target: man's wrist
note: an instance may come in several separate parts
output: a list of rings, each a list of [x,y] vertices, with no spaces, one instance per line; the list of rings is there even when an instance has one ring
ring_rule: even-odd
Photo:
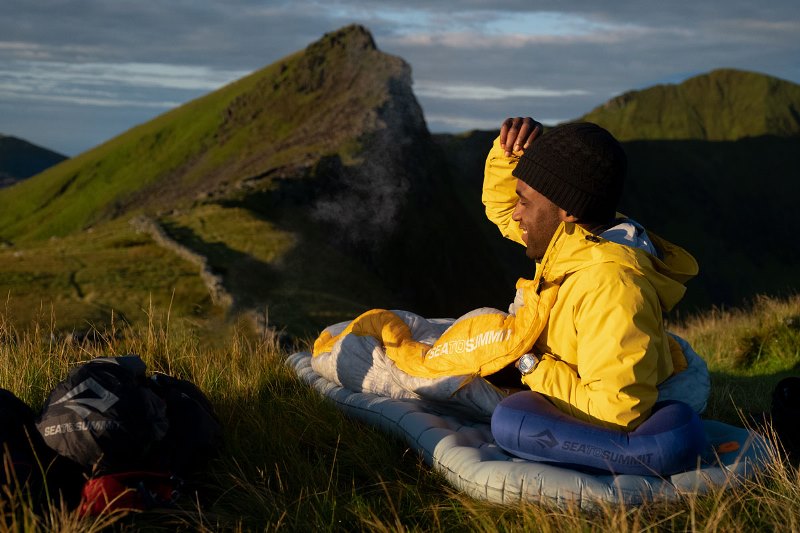
[[[523,376],[528,375],[533,372],[538,365],[540,361],[538,357],[531,353],[527,353],[520,357],[515,364],[516,367],[520,372]]]

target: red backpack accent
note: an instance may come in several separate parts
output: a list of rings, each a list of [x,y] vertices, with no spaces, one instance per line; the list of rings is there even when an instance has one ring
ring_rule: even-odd
[[[105,475],[88,479],[83,488],[79,514],[83,516],[95,516],[115,510],[145,510],[157,507],[169,506],[178,499],[181,480],[167,473],[139,471],[132,471]]]

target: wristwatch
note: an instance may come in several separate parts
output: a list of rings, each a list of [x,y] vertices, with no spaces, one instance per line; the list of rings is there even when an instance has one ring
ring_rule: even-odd
[[[522,375],[527,375],[531,373],[535,369],[539,362],[539,360],[534,354],[530,353],[526,353],[517,361],[516,366]]]

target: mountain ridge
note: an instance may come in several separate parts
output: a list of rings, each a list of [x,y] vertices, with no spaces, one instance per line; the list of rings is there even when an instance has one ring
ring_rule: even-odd
[[[350,133],[364,126],[375,128],[376,118],[368,113],[345,113],[349,106],[320,99],[321,81],[353,83],[359,69],[352,60],[345,69],[325,64],[324,49],[338,48],[342,50],[359,50],[365,57],[376,50],[371,36],[364,31],[354,30],[330,34],[306,49],[134,128],[48,171],[38,182],[49,182],[49,186],[31,183],[28,190],[17,195],[29,203],[26,209],[17,209],[17,218],[31,218],[40,222],[30,237],[39,238],[64,234],[142,207],[170,210],[177,203],[188,203],[196,195],[212,194],[220,188],[228,189],[228,182],[262,175],[283,166],[307,168],[308,153],[337,153],[347,159],[358,146],[340,146]],[[401,75],[408,66],[399,60],[374,62],[373,79]],[[320,128],[335,120],[338,135],[332,138],[304,126],[310,122],[321,119]],[[70,201],[91,183],[96,202],[85,205]],[[358,99],[374,102],[383,97],[364,83]],[[0,214],[0,231],[25,235],[27,230],[9,229],[8,218]],[[343,54],[331,54],[326,60],[341,63],[349,58]],[[292,146],[298,137],[303,139],[304,147]]]
[[[72,249],[86,249],[91,256],[75,257],[74,263],[88,265],[97,259],[118,264],[131,249],[152,246],[152,240],[119,222],[149,216],[168,240],[207,260],[202,269],[223,280],[225,290],[236,297],[228,313],[269,309],[270,323],[307,330],[355,315],[371,307],[401,306],[429,316],[464,312],[509,291],[500,274],[502,267],[491,257],[466,271],[460,266],[468,261],[467,249],[485,257],[485,242],[472,242],[473,222],[451,223],[459,218],[459,206],[453,199],[453,184],[426,127],[422,111],[412,92],[410,67],[402,59],[379,52],[365,27],[352,26],[327,34],[308,47],[231,84],[166,113],[68,161],[0,193],[0,203],[11,207],[0,213],[0,236],[16,253],[51,242],[70,241]],[[110,226],[124,234],[109,240],[111,249],[97,250],[86,243]],[[458,289],[474,274],[488,280],[467,293]],[[39,279],[35,265],[21,266],[26,279]],[[113,308],[113,295],[96,292],[106,308]],[[79,295],[93,295],[90,279],[84,281]],[[62,276],[56,268],[46,278]],[[71,276],[81,282],[81,269]],[[135,289],[136,279],[124,282]]]
[[[687,79],[679,84],[662,84],[639,90],[626,92],[607,101],[578,119],[596,123],[608,129],[620,140],[690,140],[729,141],[765,135],[790,136],[800,135],[800,85],[769,75],[733,69],[719,69]]]

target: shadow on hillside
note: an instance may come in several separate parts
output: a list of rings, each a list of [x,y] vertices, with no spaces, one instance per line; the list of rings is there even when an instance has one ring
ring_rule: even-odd
[[[341,246],[335,239],[330,228],[313,220],[304,205],[308,198],[291,180],[285,180],[286,188],[279,187],[277,191],[253,193],[242,200],[227,200],[219,203],[224,207],[246,209],[252,216],[269,224],[278,231],[294,235],[296,244],[282,255],[277,266],[272,271],[271,286],[262,288],[271,295],[270,316],[292,333],[298,335],[315,335],[323,328],[334,323],[351,319],[371,308],[396,306],[403,302],[401,297],[387,289],[375,268],[368,252]]]
[[[797,210],[797,200],[800,196],[800,137],[762,136],[723,142],[680,140],[630,141],[623,143],[628,159],[628,175],[620,211],[642,223],[648,229],[687,249],[699,262],[700,274],[689,282],[687,294],[677,308],[681,314],[698,312],[711,306],[737,306],[758,294],[785,295],[798,290],[797,266],[800,262],[800,248],[795,243],[800,232],[799,218],[790,215]],[[452,175],[458,178],[468,190],[478,190],[483,176],[485,154],[497,131],[476,131],[464,136],[440,135],[435,138],[443,150]]]
[[[683,141],[637,141],[624,143],[629,161],[629,175],[621,208],[647,227],[694,254],[700,266],[700,275],[689,283],[687,295],[681,306],[686,312],[714,305],[736,305],[758,294],[785,295],[797,289],[796,267],[800,262],[800,247],[794,245],[800,228],[797,218],[787,215],[796,211],[800,185],[796,177],[800,168],[800,138],[764,136],[727,142]]]
[[[464,158],[456,141],[435,153],[416,154],[440,163],[411,180],[412,167],[401,166],[389,175],[377,171],[387,165],[348,167],[336,156],[322,157],[308,167],[278,169],[266,176],[253,176],[245,195],[219,201],[221,206],[243,208],[255,216],[297,237],[297,245],[285,255],[279,270],[264,265],[265,278],[273,290],[254,287],[271,306],[284,305],[277,321],[308,333],[371,308],[401,308],[426,316],[457,316],[480,306],[505,309],[513,298],[515,279],[534,273],[520,247],[502,238],[496,228],[486,221],[480,200],[481,166],[491,134],[481,134],[470,140],[479,154]],[[756,294],[784,294],[796,287],[796,266],[800,261],[799,248],[792,245],[800,228],[795,219],[787,218],[800,194],[800,181],[785,178],[800,168],[799,139],[763,137],[730,142],[672,141],[641,141],[624,143],[630,162],[629,178],[621,210],[643,223],[648,229],[689,250],[700,262],[700,276],[689,282],[687,294],[671,317],[697,312],[712,306],[737,305]],[[390,208],[399,191],[408,202],[386,219],[383,207]],[[227,258],[215,267],[233,268]],[[408,179],[409,190],[397,186]],[[320,205],[329,210],[320,216]],[[419,163],[420,172],[429,167]]]
[[[191,229],[174,223],[162,222],[165,231],[176,241],[190,250],[206,258],[207,264],[212,274],[221,277],[224,288],[233,298],[233,303],[229,311],[232,316],[246,310],[263,308],[270,305],[270,294],[268,289],[276,283],[276,272],[272,266],[245,253],[230,248],[223,242],[209,242],[203,239]]]
[[[244,209],[277,228],[296,235],[299,243],[284,258],[283,281],[304,290],[303,298],[327,300],[330,305],[317,305],[310,311],[319,328],[354,317],[371,308],[405,309],[427,317],[454,317],[479,307],[507,308],[514,296],[516,277],[506,276],[503,260],[477,223],[473,211],[464,209],[460,196],[462,188],[450,189],[450,177],[444,171],[424,186],[443,189],[419,194],[383,184],[373,187],[375,177],[368,169],[345,167],[337,156],[320,159],[313,168],[290,175],[275,175],[268,185],[239,198],[218,201],[223,207]],[[476,187],[473,203],[480,209],[480,190]],[[447,203],[429,205],[433,200],[447,197]],[[494,240],[503,244],[501,235],[494,228]],[[522,247],[515,247],[519,258],[525,259]],[[383,206],[391,212],[391,216],[382,211]]]

